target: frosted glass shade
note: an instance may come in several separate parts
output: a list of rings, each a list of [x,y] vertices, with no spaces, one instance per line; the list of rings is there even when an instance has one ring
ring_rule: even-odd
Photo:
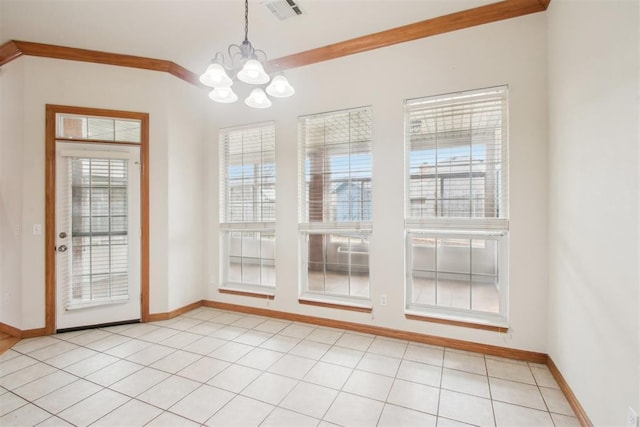
[[[256,108],[269,108],[272,104],[264,91],[260,87],[252,90],[249,97],[245,99],[245,104],[251,107]]]
[[[269,82],[270,79],[260,62],[254,59],[249,59],[245,64],[241,70],[237,74],[238,79],[246,83],[253,84],[263,84]]]
[[[268,87],[266,88],[266,92],[270,95],[274,97],[287,97],[292,96],[295,92],[294,88],[290,85],[288,81],[284,75],[276,75],[272,80]]]
[[[232,80],[227,74],[223,66],[217,63],[211,63],[207,68],[205,72],[199,78],[200,82],[205,85],[211,87],[228,87],[232,85]]]
[[[236,101],[238,97],[233,91],[230,87],[217,87],[209,93],[209,97],[214,101],[221,103],[232,103]]]

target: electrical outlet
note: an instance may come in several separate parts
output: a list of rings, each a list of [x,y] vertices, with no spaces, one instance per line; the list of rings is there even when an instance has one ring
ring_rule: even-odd
[[[386,306],[388,301],[387,300],[387,296],[388,295],[384,294],[380,296],[380,305],[382,306]]]
[[[626,427],[638,427],[638,415],[634,410],[633,408],[629,407],[628,410],[627,418],[626,423]]]

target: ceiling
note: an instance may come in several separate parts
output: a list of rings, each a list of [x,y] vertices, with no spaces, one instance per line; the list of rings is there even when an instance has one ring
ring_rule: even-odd
[[[242,42],[244,35],[244,2],[240,0],[0,0],[0,44],[13,39],[170,60],[197,73],[204,69],[216,51],[224,51],[229,44]],[[304,15],[281,21],[271,13],[262,0],[249,0],[249,39],[256,48],[264,50],[270,58],[281,57],[408,24],[467,9],[492,3],[497,0],[296,0]]]

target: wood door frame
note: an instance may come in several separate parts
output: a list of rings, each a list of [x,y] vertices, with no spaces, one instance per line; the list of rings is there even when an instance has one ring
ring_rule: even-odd
[[[141,120],[141,144],[132,144],[140,147],[141,176],[140,187],[140,197],[141,249],[140,260],[141,282],[141,321],[146,323],[149,319],[149,148],[149,115],[144,113],[46,104],[45,150],[45,333],[48,335],[56,333],[56,235],[56,140],[61,138],[56,138],[56,114],[61,113],[97,117],[103,117]],[[93,143],[108,143],[124,145],[120,142],[100,140],[73,140],[69,139],[64,142]]]

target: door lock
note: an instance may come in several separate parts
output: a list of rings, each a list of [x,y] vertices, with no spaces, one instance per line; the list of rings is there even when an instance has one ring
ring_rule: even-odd
[[[59,234],[59,238],[63,239],[67,237],[67,233],[65,232],[60,232]]]
[[[67,246],[65,245],[60,245],[59,247],[58,245],[57,251],[60,252],[66,252],[67,250]]]

